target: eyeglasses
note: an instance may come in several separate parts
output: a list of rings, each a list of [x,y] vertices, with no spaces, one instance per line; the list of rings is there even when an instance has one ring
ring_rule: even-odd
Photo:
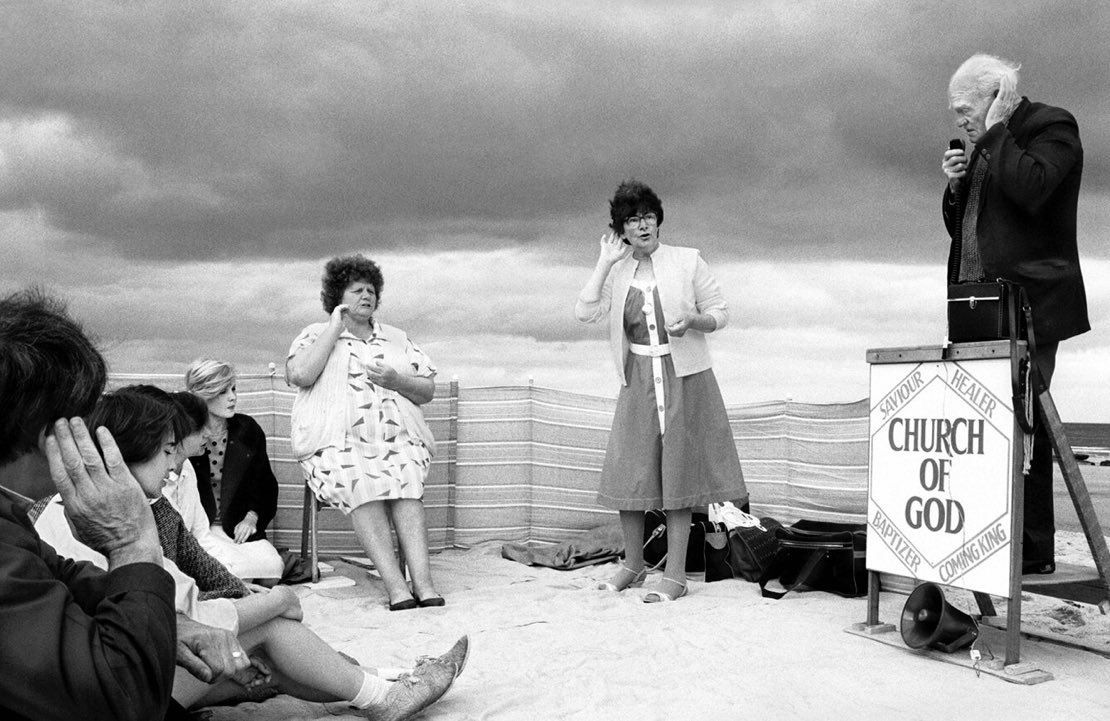
[[[646,223],[649,227],[657,225],[658,219],[655,213],[647,213],[637,216],[631,216],[625,219],[624,225],[628,227],[637,227],[642,223]]]

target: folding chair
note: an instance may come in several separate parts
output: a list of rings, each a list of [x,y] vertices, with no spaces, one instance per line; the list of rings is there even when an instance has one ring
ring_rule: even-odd
[[[321,508],[330,508],[333,507],[319,500],[306,482],[304,486],[304,493],[301,538],[301,557],[311,564],[311,581],[316,583],[319,579],[318,548],[318,514]],[[398,553],[398,560],[402,574],[405,578],[409,578],[407,566],[402,556]]]

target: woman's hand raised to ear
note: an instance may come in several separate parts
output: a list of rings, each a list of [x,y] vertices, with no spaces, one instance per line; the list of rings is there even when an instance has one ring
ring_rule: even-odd
[[[623,242],[620,236],[614,231],[613,231],[601,237],[600,243],[599,264],[612,265],[628,256],[632,251],[631,246]]]

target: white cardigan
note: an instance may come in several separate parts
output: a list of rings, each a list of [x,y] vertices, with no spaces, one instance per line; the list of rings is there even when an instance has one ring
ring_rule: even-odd
[[[729,319],[728,306],[716,280],[697,249],[660,244],[651,257],[663,313],[666,324],[683,314],[703,313],[715,318],[717,330],[725,327]],[[590,303],[578,299],[575,310],[576,317],[583,322],[599,322],[608,316],[611,352],[617,374],[622,384],[626,384],[623,365],[630,346],[624,332],[623,307],[638,262],[630,255],[611,267],[598,301]],[[709,369],[712,364],[705,333],[690,329],[681,337],[670,337],[668,341],[676,374],[683,377]]]

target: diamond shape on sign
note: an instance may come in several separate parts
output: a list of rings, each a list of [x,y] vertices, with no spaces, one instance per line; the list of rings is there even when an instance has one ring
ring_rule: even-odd
[[[982,532],[995,526],[1009,511],[1010,497],[1004,483],[983,483],[983,479],[1005,478],[1009,471],[1011,448],[1009,436],[997,425],[1000,421],[980,407],[992,399],[959,392],[944,375],[934,374],[922,379],[922,383],[886,420],[873,426],[870,447],[870,468],[881,469],[882,478],[870,484],[871,501],[927,565],[935,569]],[[998,413],[997,417],[1012,422],[1010,413]],[[943,478],[944,489],[930,488]],[[975,501],[968,504],[969,492]],[[961,369],[964,379],[970,375]]]

